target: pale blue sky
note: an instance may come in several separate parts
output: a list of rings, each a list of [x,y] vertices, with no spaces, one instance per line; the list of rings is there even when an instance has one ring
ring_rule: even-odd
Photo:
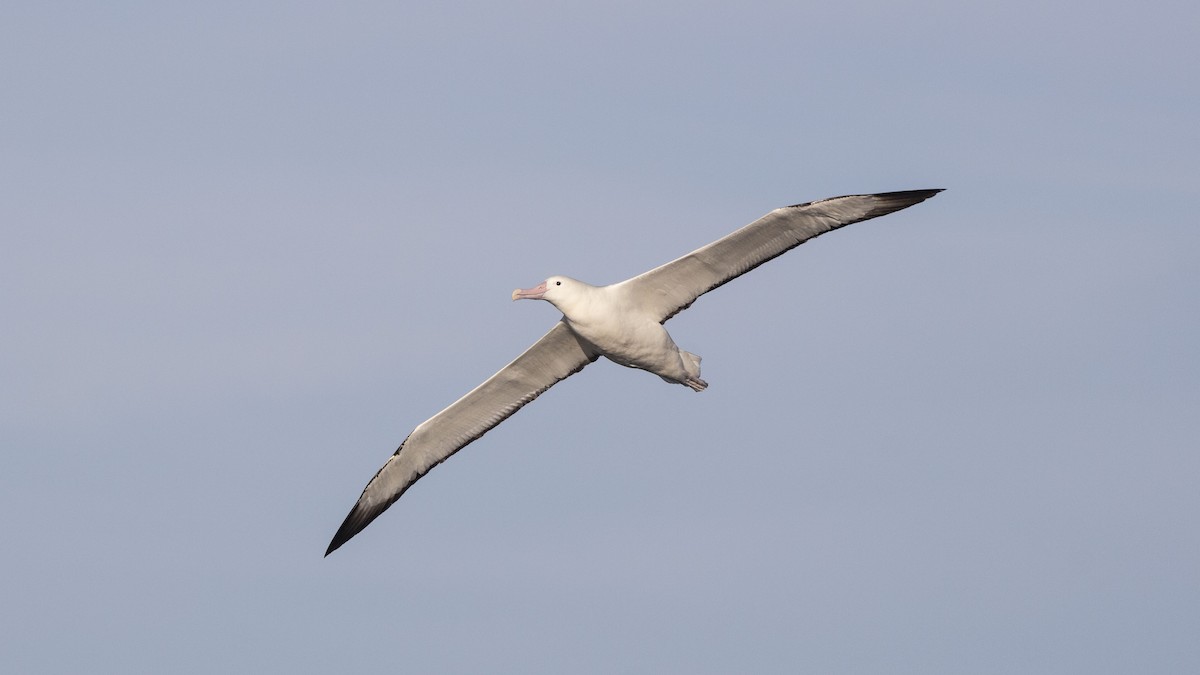
[[[120,3],[21,2],[0,12],[0,309],[2,313],[0,510],[6,541],[0,600],[5,672],[321,672],[378,669],[437,673],[1190,673],[1200,671],[1200,273],[1200,177],[1195,3],[840,3],[446,3],[426,11],[395,3]],[[517,355],[557,319],[550,305],[509,302],[509,292],[558,272],[600,284],[620,280],[707,243],[779,206],[842,194],[933,187],[948,191],[910,210],[821,237],[703,299],[668,325],[680,346],[705,357],[703,395],[603,362],[568,380],[425,478],[383,517],[327,560],[320,555],[365,483],[410,430]]]

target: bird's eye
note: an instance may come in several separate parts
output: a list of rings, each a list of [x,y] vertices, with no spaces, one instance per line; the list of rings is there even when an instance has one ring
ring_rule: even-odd
[[[561,286],[562,284],[562,282],[560,281],[556,281],[556,286]]]

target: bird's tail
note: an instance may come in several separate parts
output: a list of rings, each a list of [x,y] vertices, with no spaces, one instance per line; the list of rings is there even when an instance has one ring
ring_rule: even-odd
[[[701,357],[697,355],[683,350],[679,350],[688,378],[682,383],[698,392],[704,390],[709,384],[700,378],[700,370]]]

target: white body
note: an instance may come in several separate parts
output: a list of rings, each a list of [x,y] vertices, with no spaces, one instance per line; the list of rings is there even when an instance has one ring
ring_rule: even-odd
[[[651,372],[668,382],[681,384],[700,392],[708,386],[700,377],[700,357],[679,349],[663,325],[657,313],[638,302],[637,296],[629,286],[621,284],[598,287],[563,276],[553,276],[534,289],[514,292],[514,299],[542,299],[548,301],[563,313],[565,322],[576,335],[586,341],[605,357],[618,364]]]

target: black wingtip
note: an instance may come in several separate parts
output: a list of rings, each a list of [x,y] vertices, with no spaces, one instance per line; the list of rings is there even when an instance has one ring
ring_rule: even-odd
[[[323,557],[327,557],[334,551],[338,549],[345,540],[338,541],[336,537],[330,544],[325,553]]]
[[[324,555],[327,557],[360,532],[378,516],[387,507],[374,509],[363,507],[360,501],[354,506],[333,537]]]
[[[865,219],[881,216],[916,204],[926,200],[945,190],[937,187],[937,189],[927,189],[887,192],[880,193],[847,195],[791,205],[786,208],[802,208],[821,203],[853,198],[873,198],[876,203],[870,214]]]
[[[944,188],[935,188],[933,189],[928,189],[909,191],[916,195],[919,195],[921,200],[927,199],[945,190]]]
[[[940,188],[935,189],[924,189],[879,193],[872,195],[887,202],[901,204],[910,205],[915,204],[930,198],[945,190]]]
[[[879,193],[870,196],[875,198],[875,202],[870,210],[862,220],[869,219],[889,214],[909,207],[924,201],[934,196],[944,189],[925,189],[921,190],[915,190]]]

